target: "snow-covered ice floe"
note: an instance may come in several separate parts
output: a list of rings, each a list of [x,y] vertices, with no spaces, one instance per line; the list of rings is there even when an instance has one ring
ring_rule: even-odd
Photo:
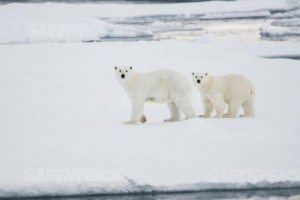
[[[276,19],[272,21],[270,25],[263,27],[260,29],[260,33],[262,37],[265,37],[273,39],[277,39],[281,40],[287,37],[295,36],[300,36],[300,18],[286,18],[282,19]]]
[[[262,37],[264,37],[271,38],[275,40],[277,39],[281,40],[285,38],[285,37],[294,36],[299,36],[300,34],[300,27],[288,27],[290,28],[275,26],[267,26],[269,27],[264,27],[260,29],[260,33]]]
[[[100,41],[104,38],[122,38],[145,37],[152,36],[151,30],[141,26],[120,26],[112,24],[107,23],[100,19],[86,18],[88,19],[74,19],[67,21],[46,21],[28,22],[24,22],[24,26],[20,28],[18,20],[14,21],[7,21],[2,23],[2,30],[9,30],[9,32],[2,33],[3,43],[27,43],[60,42],[79,42]]]
[[[217,1],[192,3],[158,4],[111,4],[107,3],[91,4],[41,3],[32,4],[16,3],[0,5],[0,29],[2,30],[0,34],[0,44],[25,43],[76,42],[99,41],[105,40],[108,38],[143,38],[162,39],[158,35],[154,36],[154,32],[162,32],[178,30],[181,31],[192,30],[188,28],[201,20],[233,19],[250,18],[272,18],[272,13],[279,15],[279,11],[287,11],[295,9],[299,6],[299,2],[295,1],[279,0],[240,0],[227,2]],[[177,20],[177,24],[169,24],[170,20],[172,21]]]
[[[271,16],[271,15],[270,11],[266,10],[262,11],[255,11],[245,12],[241,12],[235,11],[237,12],[214,13],[206,14],[203,16],[199,18],[201,19],[227,19],[244,18],[263,18]]]
[[[275,13],[273,16],[272,14],[272,18],[299,18],[300,16],[300,10],[298,5],[297,5],[295,10],[295,8],[290,10],[290,11],[285,12],[281,12]]]
[[[274,26],[289,27],[300,27],[300,18],[287,18],[289,19],[283,19],[275,20],[270,24]]]
[[[298,34],[298,1],[272,0],[239,0],[241,1],[170,4],[68,4],[60,3],[0,5],[0,91],[0,197],[25,197],[106,194],[146,193],[221,190],[247,190],[273,188],[300,188],[300,180],[300,134],[299,115],[300,111],[299,76],[299,61],[285,58],[300,56],[300,43],[263,41],[250,43],[239,41],[219,41],[212,35],[198,36],[192,41],[153,41],[93,43],[69,43],[76,42],[102,41],[107,38],[152,37],[159,40],[168,37],[162,34],[167,31],[199,31],[202,27],[194,21],[245,18],[267,18],[269,23],[261,29],[262,34],[277,35]],[[146,105],[145,110],[148,120],[146,124],[135,126],[125,126],[121,123],[129,119],[130,105],[127,97],[115,78],[113,70],[114,65],[133,65],[135,70],[146,72],[161,68],[171,68],[189,77],[192,71],[207,71],[212,74],[219,75],[233,72],[244,74],[255,83],[257,94],[256,107],[257,117],[247,119],[193,119],[176,123],[162,123],[169,115],[167,107],[160,105]],[[194,103],[197,114],[203,112],[198,93],[195,89]],[[276,57],[280,59],[265,59]]]
[[[183,41],[173,41],[85,43],[1,45],[0,50],[1,79],[0,108],[1,133],[0,148],[0,196],[5,197],[101,194],[142,192],[194,191],[266,188],[292,188],[299,187],[300,176],[299,143],[300,139],[299,108],[300,96],[298,91],[300,83],[299,74],[299,61],[287,59],[264,59],[256,56],[279,55],[300,52],[298,43],[287,42],[224,42],[211,40],[193,42]],[[192,71],[207,71],[212,74],[219,75],[233,72],[244,74],[254,82],[257,90],[256,105],[257,117],[247,119],[207,119],[197,118],[176,123],[162,123],[163,119],[169,118],[168,106],[146,104],[145,111],[148,121],[145,125],[127,126],[121,124],[129,118],[130,106],[127,97],[114,76],[113,65],[133,65],[135,70],[145,72],[160,68],[170,68],[176,70],[190,78]],[[197,114],[203,112],[199,94],[194,88],[194,103]]]

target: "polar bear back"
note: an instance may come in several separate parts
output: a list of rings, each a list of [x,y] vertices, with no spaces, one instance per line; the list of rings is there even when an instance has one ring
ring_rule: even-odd
[[[226,75],[217,77],[212,77],[213,81],[212,80],[211,91],[214,92],[220,92],[223,96],[225,101],[229,101],[233,99],[238,99],[242,101],[248,99],[253,93],[254,95],[254,88],[253,84],[249,79],[242,75],[238,74],[230,74]]]
[[[172,101],[176,98],[181,98],[181,97],[190,95],[192,91],[190,81],[189,83],[188,79],[179,73],[173,70],[166,69],[158,70],[146,73],[142,73],[134,72],[131,82],[126,86],[126,90],[131,93],[135,96],[137,95],[146,98],[146,101],[152,102],[163,103],[170,101]]]
[[[154,71],[152,76],[156,77],[158,83],[161,81],[166,83],[167,84],[169,89],[177,92],[181,92],[183,93],[188,92],[191,90],[191,86],[189,80],[181,74],[174,70],[162,69],[163,70],[158,70]]]
[[[153,80],[151,81],[150,82],[151,88],[152,86],[154,90],[158,90],[162,89],[166,92],[170,94],[175,93],[179,93],[183,94],[190,93],[191,91],[191,85],[186,77],[185,77],[176,71],[172,70],[164,69],[161,70],[157,70],[146,74],[146,77],[148,77]]]

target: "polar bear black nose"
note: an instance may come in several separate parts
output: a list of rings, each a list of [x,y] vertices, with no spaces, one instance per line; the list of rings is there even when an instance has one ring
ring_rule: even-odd
[[[121,78],[123,78],[124,80],[125,76],[124,74],[123,74],[121,74]]]
[[[201,81],[198,79],[197,82],[199,85]]]

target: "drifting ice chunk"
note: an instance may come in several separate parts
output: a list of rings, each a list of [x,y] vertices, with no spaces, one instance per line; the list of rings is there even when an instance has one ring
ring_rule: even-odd
[[[228,12],[214,13],[206,14],[200,19],[227,19],[244,18],[263,18],[268,17],[272,14],[268,11],[252,11],[250,12]]]
[[[274,26],[290,27],[293,27],[300,26],[300,18],[292,18],[290,19],[278,19],[272,22],[271,24]]]
[[[271,26],[267,26],[269,27],[264,27],[260,29],[260,35],[263,37],[277,39],[281,39],[285,37],[292,36],[299,36],[300,34],[300,27],[289,27]]]

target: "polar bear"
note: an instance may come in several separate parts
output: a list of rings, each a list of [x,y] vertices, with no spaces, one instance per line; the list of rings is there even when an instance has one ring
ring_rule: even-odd
[[[255,94],[254,87],[251,81],[245,77],[239,74],[230,74],[222,76],[212,76],[207,73],[194,73],[193,71],[192,75],[193,83],[200,92],[204,109],[204,113],[201,117],[210,117],[215,108],[216,113],[216,117],[234,118],[237,117],[240,109],[242,107],[244,111],[244,115],[241,115],[241,117],[255,117],[255,110],[254,106]],[[223,117],[223,113],[226,107],[226,103],[228,106],[228,111]]]
[[[127,124],[135,124],[139,122],[146,123],[146,118],[143,112],[144,102],[159,103],[165,103],[168,105],[171,115],[170,119],[163,120],[166,122],[177,121],[181,120],[181,112],[185,115],[185,119],[188,119],[196,117],[192,104],[192,89],[191,85],[188,80],[184,76],[177,72],[172,70],[164,69],[154,71],[147,73],[143,73],[135,72],[132,67],[114,67],[116,77],[123,87],[125,91],[130,99],[132,106],[131,117],[130,121],[124,123]]]

